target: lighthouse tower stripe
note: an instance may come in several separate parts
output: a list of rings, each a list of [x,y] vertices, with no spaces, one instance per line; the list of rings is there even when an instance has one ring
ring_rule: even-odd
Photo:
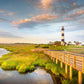
[[[64,45],[64,27],[62,27],[62,31],[61,38],[61,45]]]

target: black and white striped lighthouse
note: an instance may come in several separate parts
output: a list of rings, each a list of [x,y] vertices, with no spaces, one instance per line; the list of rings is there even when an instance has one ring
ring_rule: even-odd
[[[61,39],[61,45],[65,45],[64,40],[64,26],[62,26],[62,30]]]

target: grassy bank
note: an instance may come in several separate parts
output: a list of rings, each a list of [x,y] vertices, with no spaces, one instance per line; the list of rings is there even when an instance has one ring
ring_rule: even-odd
[[[77,84],[77,71],[75,70],[73,70],[73,79],[70,81],[68,80],[64,80],[70,78],[65,74],[65,71],[64,66],[62,70],[60,67],[60,62],[57,64],[54,62],[46,55],[42,52],[32,52],[31,49],[35,48],[33,49],[37,48],[38,45],[29,45],[25,44],[27,45],[23,44],[25,45],[19,44],[15,44],[17,45],[0,45],[0,47],[4,48],[10,51],[11,52],[7,54],[2,56],[0,59],[0,64],[2,69],[9,70],[16,70],[21,73],[22,73],[35,70],[36,66],[46,67],[44,68],[48,70],[49,70],[57,76],[61,76],[62,75],[66,78],[64,79],[62,76],[61,80],[63,84],[67,84],[68,81],[68,84],[69,84],[69,82],[72,84],[76,83]]]
[[[73,45],[65,46],[59,46],[46,44],[44,45],[40,45],[41,48],[47,48],[53,50],[54,50],[67,51],[75,53],[84,54],[84,46],[77,46]],[[38,45],[38,47],[39,47],[39,46]]]
[[[33,52],[30,50],[36,47],[36,45],[1,45],[0,47],[2,47],[10,51],[11,51],[11,52],[7,54],[2,56],[0,59],[0,64],[2,68],[7,70],[16,69],[19,71],[17,72],[25,72],[30,71],[35,69],[35,66],[39,66],[44,67],[47,69],[51,70],[54,74],[59,75],[60,70],[61,69],[56,67],[59,67],[59,64],[57,65],[46,55],[42,52]]]
[[[77,47],[75,46],[68,46],[67,51],[80,54],[84,54],[84,46]]]

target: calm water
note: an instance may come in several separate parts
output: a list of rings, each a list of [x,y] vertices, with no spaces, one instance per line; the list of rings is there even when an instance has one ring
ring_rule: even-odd
[[[10,52],[5,49],[1,48],[0,49],[0,57],[4,54],[6,54]]]
[[[0,84],[54,84],[54,83],[50,74],[45,71],[45,70],[41,68],[37,68],[34,72],[25,74],[20,74],[16,71],[5,71],[0,68]]]
[[[17,72],[19,71],[14,70],[16,71],[5,71],[0,68],[0,84],[54,84],[52,77],[49,73],[45,72],[47,71],[42,68],[39,68],[39,67],[31,73],[21,74]],[[9,52],[4,49],[0,48],[0,58],[3,54],[7,54]]]

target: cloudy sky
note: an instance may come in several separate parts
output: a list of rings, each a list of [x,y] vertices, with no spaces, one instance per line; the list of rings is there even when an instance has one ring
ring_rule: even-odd
[[[71,41],[79,41],[83,43],[84,43],[84,0],[0,0],[0,43],[18,43],[16,42],[23,43],[48,43],[50,41],[60,41],[61,39],[61,27],[64,26],[65,30],[65,40],[66,42]]]

